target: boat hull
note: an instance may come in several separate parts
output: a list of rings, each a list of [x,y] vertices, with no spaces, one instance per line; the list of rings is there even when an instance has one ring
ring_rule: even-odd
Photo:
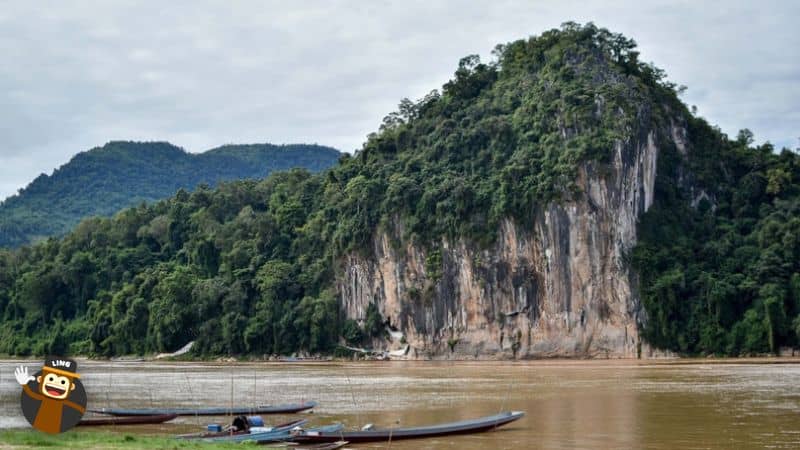
[[[162,414],[158,415],[141,416],[119,417],[86,418],[81,420],[76,426],[103,426],[112,425],[116,426],[127,425],[156,424],[163,423],[172,420],[178,416],[174,414]]]
[[[301,443],[321,443],[341,441],[347,441],[351,443],[374,442],[424,438],[453,435],[479,433],[493,430],[499,427],[518,420],[524,416],[524,412],[508,412],[477,419],[425,427],[400,428],[392,430],[381,430],[359,431],[328,433],[321,432],[317,433],[308,432],[294,437],[294,442]]]
[[[166,408],[162,409],[156,408],[128,409],[107,408],[95,409],[90,409],[91,412],[102,414],[117,416],[147,416],[167,414],[174,414],[180,416],[210,416],[272,414],[287,414],[300,412],[309,410],[317,406],[317,402],[302,402],[304,403],[270,406],[248,407],[225,408],[227,407],[209,408]]]

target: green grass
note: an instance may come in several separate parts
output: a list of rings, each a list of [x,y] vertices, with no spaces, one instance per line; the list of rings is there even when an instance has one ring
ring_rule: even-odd
[[[30,429],[0,430],[0,449],[17,448],[31,449],[38,448],[100,449],[175,449],[192,448],[215,449],[242,449],[243,445],[248,447],[257,444],[248,442],[242,443],[213,443],[183,440],[178,440],[169,436],[154,436],[136,435],[129,433],[114,433],[106,431],[76,431],[72,430],[59,435],[51,435]],[[259,450],[270,447],[258,446]]]

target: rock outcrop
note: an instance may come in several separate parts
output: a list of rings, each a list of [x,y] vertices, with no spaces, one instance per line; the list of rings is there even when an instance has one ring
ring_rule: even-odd
[[[626,263],[626,255],[636,242],[637,220],[653,203],[656,164],[659,153],[655,131],[645,129],[637,140],[617,145],[609,164],[585,163],[579,167],[577,183],[580,191],[573,199],[543,205],[536,210],[532,226],[523,226],[508,220],[501,225],[498,238],[492,247],[483,249],[464,241],[441,241],[435,250],[412,244],[398,244],[403,225],[399,222],[392,233],[380,232],[375,235],[371,258],[353,254],[346,258],[346,266],[337,282],[344,313],[350,318],[363,319],[368,305],[374,302],[390,327],[404,333],[406,342],[411,345],[410,357],[514,357],[519,358],[558,357],[638,357],[642,350],[638,331],[643,315],[637,293],[635,276]],[[683,142],[675,142],[674,136],[683,136],[683,130],[672,130],[672,144],[684,149]],[[435,251],[434,270],[428,261]]]

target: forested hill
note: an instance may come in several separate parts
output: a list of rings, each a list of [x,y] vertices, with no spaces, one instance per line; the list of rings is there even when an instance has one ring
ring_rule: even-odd
[[[191,154],[176,146],[163,142],[135,142],[115,141],[79,154],[49,175],[42,174],[17,194],[5,200],[0,206],[0,247],[15,247],[51,236],[65,234],[83,218],[90,216],[108,216],[122,209],[139,203],[159,200],[175,194],[181,188],[191,190],[203,183],[213,186],[222,181],[250,178],[263,178],[273,171],[298,167],[314,171],[323,170],[335,164],[341,154],[336,149],[315,145],[276,145],[266,144],[244,145],[227,145],[199,154]]]
[[[498,231],[506,220],[528,230],[542,209],[588,195],[575,180],[591,171],[601,188],[614,160],[624,150],[627,156],[619,165],[637,163],[639,147],[659,148],[653,203],[638,225],[639,246],[612,263],[634,268],[639,278],[630,295],[642,299],[641,335],[654,346],[687,354],[759,354],[797,345],[800,320],[800,158],[795,152],[754,144],[748,131],[733,140],[688,110],[662,71],[641,61],[634,41],[593,25],[570,25],[497,47],[495,60],[487,64],[476,57],[464,57],[450,81],[418,102],[404,100],[354,156],[344,155],[332,169],[315,175],[303,170],[274,173],[265,179],[234,182],[178,194],[160,202],[124,210],[112,218],[87,219],[65,236],[13,251],[0,251],[0,353],[108,355],[173,351],[193,340],[195,355],[287,354],[298,351],[331,352],[342,342],[358,343],[383,333],[382,316],[372,303],[358,322],[343,315],[337,280],[354,254],[370,255],[377,232],[388,230],[384,249],[417,246],[427,250],[421,265],[427,286],[407,293],[400,306],[412,315],[434,311],[450,299],[436,295],[440,283],[458,284],[447,271],[443,242],[465,242],[475,250],[459,263],[482,268],[494,264],[480,252],[498,242]],[[522,282],[534,274],[505,268],[503,277]],[[511,321],[510,313],[490,320]],[[551,235],[567,242],[564,231]],[[597,316],[610,313],[599,304]],[[532,311],[533,320],[549,320]],[[599,215],[580,219],[592,223]]]

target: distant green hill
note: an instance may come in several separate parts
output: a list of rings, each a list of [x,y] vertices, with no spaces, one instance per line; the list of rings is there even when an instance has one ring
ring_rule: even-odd
[[[266,144],[244,145],[227,145],[199,154],[192,154],[167,142],[137,142],[115,141],[79,154],[49,175],[42,174],[17,194],[0,203],[0,247],[15,247],[65,233],[75,226],[82,218],[90,216],[109,216],[126,207],[169,197],[181,188],[191,190],[200,184],[215,185],[222,181],[252,178],[263,178],[273,171],[295,168],[304,168],[314,172],[326,169],[337,162],[340,153],[333,148],[315,145],[276,145]]]

